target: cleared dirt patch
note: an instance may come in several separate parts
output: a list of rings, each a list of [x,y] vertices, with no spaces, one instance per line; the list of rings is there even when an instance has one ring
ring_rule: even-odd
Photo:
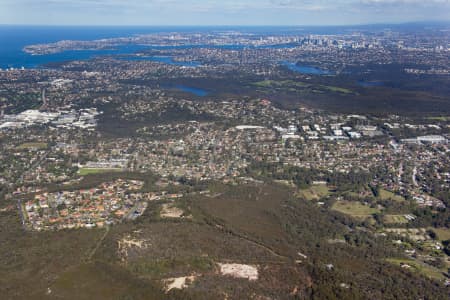
[[[257,267],[252,265],[238,264],[219,263],[220,271],[221,274],[226,276],[230,276],[236,278],[242,278],[250,280],[250,281],[254,281],[258,279],[258,269]]]
[[[170,278],[163,280],[166,286],[166,292],[168,292],[173,289],[182,289],[186,288],[195,281],[196,277],[197,276],[183,276],[185,277]]]
[[[130,249],[134,248],[141,249],[146,249],[148,246],[148,242],[145,240],[141,240],[134,238],[133,238],[129,235],[118,241],[118,255],[121,259],[122,261],[126,261],[128,258],[128,256]]]
[[[176,207],[172,204],[163,204],[162,207],[160,214],[161,217],[164,218],[180,218],[183,216],[184,212],[182,209]]]

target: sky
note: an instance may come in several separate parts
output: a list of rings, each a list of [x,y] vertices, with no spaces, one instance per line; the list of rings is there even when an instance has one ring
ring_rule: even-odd
[[[0,24],[67,25],[200,25],[341,25],[387,23],[400,23],[422,21],[450,21],[450,0],[271,0],[0,0]]]

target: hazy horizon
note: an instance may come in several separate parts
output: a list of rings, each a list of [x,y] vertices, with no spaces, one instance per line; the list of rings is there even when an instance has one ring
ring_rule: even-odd
[[[306,0],[264,0],[260,1],[252,0],[230,1],[225,2],[214,0],[168,0],[132,0],[128,1],[108,0],[44,0],[40,1],[26,0],[1,0],[0,5],[0,19],[4,25],[89,26],[263,26],[328,26],[390,24],[425,22],[450,22],[450,0],[431,0],[427,1],[413,0],[320,0],[316,1]]]
[[[208,28],[206,27],[219,28],[227,27],[234,28],[241,27],[246,28],[271,27],[275,28],[296,27],[344,27],[359,26],[363,27],[368,26],[388,26],[417,25],[450,25],[450,20],[422,20],[424,21],[394,22],[364,23],[342,24],[315,25],[309,24],[280,24],[274,25],[254,24],[250,25],[240,24],[235,24],[231,25],[227,24],[188,24],[184,25],[168,24],[91,24],[26,24],[0,23],[0,26],[29,27],[29,26],[44,27],[131,27],[166,28],[170,27],[185,28]]]

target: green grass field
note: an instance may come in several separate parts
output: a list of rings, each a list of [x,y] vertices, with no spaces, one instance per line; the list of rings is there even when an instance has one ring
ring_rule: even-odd
[[[302,82],[297,82],[290,80],[279,81],[271,80],[265,80],[263,81],[262,81],[254,83],[253,84],[260,87],[264,87],[268,88],[273,87],[301,87],[303,88],[311,86],[312,85]]]
[[[450,116],[441,116],[439,117],[431,117],[427,118],[430,120],[439,121],[447,122],[445,121],[450,121]]]
[[[294,188],[296,187],[294,183],[292,181],[286,180],[274,180],[275,183],[283,185],[289,187]]]
[[[406,264],[410,266],[409,270],[420,273],[423,275],[428,277],[432,279],[441,280],[445,280],[446,277],[444,275],[442,271],[438,269],[421,262],[409,259],[408,259],[389,258],[391,259],[387,259],[388,262],[399,266],[402,264]]]
[[[286,91],[295,92],[302,90],[308,89],[312,92],[328,92],[346,94],[353,94],[353,91],[345,88],[333,86],[321,85],[316,85],[308,83],[298,81],[286,80],[281,81],[271,80],[266,80],[262,81],[253,83],[253,85],[258,87],[265,88],[271,88],[282,89]]]
[[[337,201],[332,207],[333,210],[358,218],[368,217],[372,215],[373,214],[378,213],[381,211],[379,210],[365,205],[359,202],[339,201]]]
[[[79,169],[78,173],[80,176],[84,176],[88,175],[105,173],[116,172],[122,171],[120,170],[122,169],[107,169],[89,168],[82,168],[80,169]]]
[[[319,200],[319,199],[329,195],[331,193],[326,185],[314,185],[307,189],[301,190],[297,193],[298,198],[303,198],[307,200]]]
[[[333,86],[320,85],[320,87],[326,90],[333,92],[341,93],[346,94],[352,94],[353,92],[351,90],[344,88]]]
[[[405,215],[386,215],[384,218],[385,223],[390,224],[405,224],[409,222],[404,216]]]
[[[400,201],[405,201],[404,197],[397,195],[392,192],[388,191],[384,189],[380,189],[379,194],[379,198],[383,200],[389,200]]]
[[[41,149],[45,149],[49,146],[48,145],[47,143],[39,142],[27,142],[29,143],[24,143],[16,147],[17,150],[21,150],[36,149],[43,150]]]
[[[440,240],[444,241],[445,240],[450,240],[450,229],[448,228],[429,228],[432,230],[436,233],[439,239]]]

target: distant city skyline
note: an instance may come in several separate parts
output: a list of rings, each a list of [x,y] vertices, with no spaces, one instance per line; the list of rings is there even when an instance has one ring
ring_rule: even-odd
[[[385,23],[399,23],[423,21],[450,21],[450,0],[306,0],[232,0],[226,1],[210,0],[51,0],[0,0],[0,23],[5,24],[40,25],[159,25],[269,25],[343,25]]]

